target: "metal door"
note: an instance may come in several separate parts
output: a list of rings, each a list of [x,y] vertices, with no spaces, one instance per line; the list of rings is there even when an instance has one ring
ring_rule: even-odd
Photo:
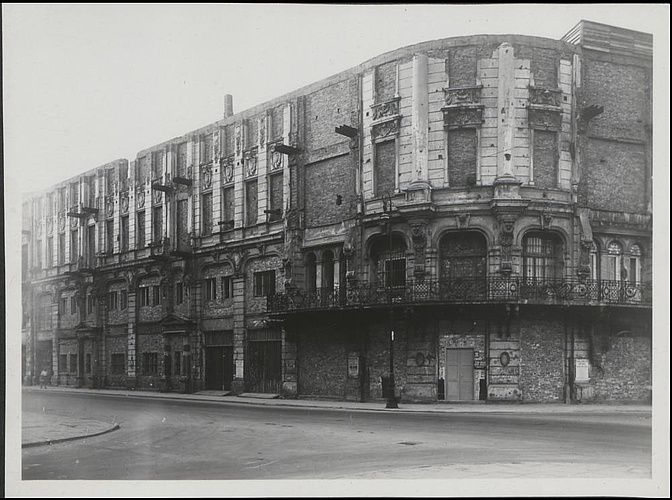
[[[446,377],[445,381],[446,387],[446,400],[452,401],[467,400],[474,400],[474,353],[473,349],[446,349]]]

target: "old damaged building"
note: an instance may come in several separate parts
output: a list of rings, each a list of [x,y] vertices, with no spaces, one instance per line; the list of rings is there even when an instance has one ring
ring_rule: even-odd
[[[185,391],[220,390],[366,401],[380,399],[392,371],[400,401],[562,401],[647,400],[650,396],[652,275],[651,182],[652,36],[583,20],[561,40],[511,35],[480,35],[427,42],[385,53],[357,67],[235,115],[228,95],[223,120],[140,152],[133,161],[117,160],[24,199],[24,381],[32,384],[42,369],[49,370],[52,384]]]

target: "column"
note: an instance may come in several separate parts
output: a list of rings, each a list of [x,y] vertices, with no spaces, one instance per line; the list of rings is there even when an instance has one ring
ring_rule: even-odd
[[[428,182],[428,134],[429,120],[428,87],[428,58],[425,54],[414,55],[413,62],[412,91],[412,133],[413,155],[413,172],[412,176],[413,182],[421,181]]]

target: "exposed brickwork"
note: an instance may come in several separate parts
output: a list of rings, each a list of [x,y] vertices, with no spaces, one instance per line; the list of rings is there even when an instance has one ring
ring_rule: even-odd
[[[137,383],[139,388],[149,388],[159,390],[162,372],[164,339],[162,334],[137,334],[137,350],[138,354],[137,359]],[[157,372],[154,374],[147,374],[147,368],[144,364],[144,353],[157,353]]]
[[[381,196],[387,192],[392,193],[395,187],[396,151],[396,145],[394,140],[375,144],[375,163],[374,172],[375,192],[377,196]]]
[[[466,187],[470,177],[475,183],[476,177],[477,137],[475,129],[458,129],[456,130],[450,130],[447,135],[448,147],[448,173],[449,185],[453,187]]]
[[[520,385],[523,401],[536,402],[550,402],[563,400],[564,392],[563,359],[564,353],[563,345],[565,336],[563,324],[559,320],[531,319],[522,318],[520,324]]]
[[[377,67],[375,73],[375,92],[376,102],[384,102],[394,97],[396,92],[397,80],[397,64],[395,60],[394,62],[384,64]]]
[[[139,315],[139,320],[142,322],[155,322],[161,319],[165,315],[163,304],[153,305],[153,295],[154,291],[153,286],[160,285],[161,277],[159,276],[155,276],[151,277],[145,278],[140,281],[140,288],[145,286],[149,287],[149,305],[140,307],[140,301],[138,297]],[[140,295],[140,289],[137,294]],[[162,292],[160,289],[160,293],[162,296]]]
[[[126,387],[126,372],[119,374],[113,373],[112,366],[112,354],[123,354],[125,361],[127,358],[127,336],[111,336],[106,338],[106,345],[108,353],[106,366],[101,367],[102,374],[106,377],[107,384],[114,387]]]
[[[370,399],[383,398],[381,378],[389,376],[390,343],[390,322],[371,319],[369,326],[369,340],[367,348],[367,366],[368,378],[367,382]],[[403,394],[407,372],[408,348],[407,325],[401,322],[395,322],[394,358],[395,384],[398,394]]]
[[[356,100],[353,83],[348,80],[344,80],[308,95],[305,102],[305,132],[306,148],[310,150],[322,148],[348,140],[334,132],[334,127],[344,123],[350,124],[350,114],[353,109],[352,102]]]
[[[536,186],[543,188],[556,188],[558,183],[558,174],[557,170],[558,160],[557,133],[552,131],[534,130],[534,139],[533,174],[534,182]]]
[[[258,220],[258,184],[257,180],[252,180],[245,183],[246,217],[245,219],[247,227],[256,224]]]
[[[216,300],[212,301],[203,300],[202,315],[207,318],[216,317],[231,316],[233,313],[233,296],[225,297],[224,283],[223,278],[233,279],[233,269],[229,264],[221,266],[209,267],[203,272],[203,279],[214,278],[216,283]],[[233,287],[231,286],[231,292]]]
[[[630,212],[645,213],[647,206],[646,194],[645,163],[645,153],[643,145],[591,139],[587,142],[584,154],[583,169],[583,181],[588,192],[587,201],[588,205],[597,209]]]
[[[107,319],[109,324],[119,324],[128,322],[128,307],[122,309],[122,291],[128,292],[127,286],[125,282],[113,282],[108,288],[108,292],[117,292],[117,307],[114,311],[110,309],[109,298],[108,299],[108,314]]]
[[[307,227],[338,223],[352,216],[355,210],[355,171],[352,167],[353,160],[349,155],[345,155],[309,165],[305,168],[306,196],[306,213],[305,218]],[[342,204],[337,206],[337,198],[340,194]]]
[[[497,45],[471,45],[451,48],[448,51],[448,74],[450,87],[472,86],[476,84],[477,72],[477,61],[480,59],[491,57],[493,51],[496,49]],[[445,54],[438,54],[434,57],[445,57]]]
[[[298,356],[301,361],[298,390],[301,396],[327,396],[345,398],[347,371],[347,343],[338,334],[330,329],[316,329],[306,335],[302,335],[298,347]]]
[[[281,260],[278,256],[266,257],[268,258],[255,259],[249,262],[246,267],[245,300],[246,313],[250,314],[266,312],[267,304],[267,300],[266,296],[254,296],[254,289],[255,273],[265,271],[275,271],[275,290],[279,291],[283,289],[282,285],[284,278]]]
[[[551,48],[537,47],[532,47],[525,45],[514,45],[515,52],[518,59],[530,59],[530,70],[534,81],[534,85],[540,87],[554,89],[558,87],[558,74],[561,54],[556,50]]]
[[[651,376],[651,342],[649,338],[625,336],[610,339],[609,350],[601,354],[602,370],[593,370],[592,376],[595,387],[595,399],[602,401],[617,401],[621,400],[640,401],[645,401],[650,398],[652,381]]]
[[[643,139],[645,135],[646,118],[650,104],[647,92],[651,84],[650,70],[644,67],[592,60],[583,65],[584,77],[582,93],[582,98],[587,105],[598,105],[604,108],[603,113],[591,119],[588,130],[590,134],[605,137],[613,137],[629,139]]]

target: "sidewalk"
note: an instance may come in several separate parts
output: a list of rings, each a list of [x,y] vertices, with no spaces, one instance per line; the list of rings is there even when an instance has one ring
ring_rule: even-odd
[[[216,402],[223,404],[235,404],[324,409],[335,409],[359,411],[439,413],[498,413],[557,414],[642,413],[650,417],[653,408],[649,405],[581,404],[547,403],[486,403],[482,402],[464,403],[399,403],[399,409],[387,409],[384,402],[356,402],[329,400],[315,400],[270,398],[266,395],[224,396],[224,391],[204,391],[195,394],[163,393],[152,391],[138,391],[123,389],[83,389],[50,386],[47,390],[34,386],[22,387],[23,392],[36,392],[93,394],[114,397]],[[22,447],[35,446],[94,436],[117,429],[118,425],[113,422],[100,422],[72,417],[56,421],[45,413],[32,413],[24,412],[22,424]]]

